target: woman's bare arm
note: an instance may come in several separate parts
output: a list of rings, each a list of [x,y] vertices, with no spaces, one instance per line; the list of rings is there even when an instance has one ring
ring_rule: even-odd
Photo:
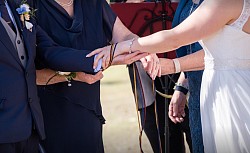
[[[138,53],[134,53],[129,55],[120,55],[120,56],[115,58],[112,64],[112,65],[121,64],[130,64],[136,61],[141,60],[141,61],[143,64],[144,68],[148,74],[152,77],[150,78],[155,79],[156,76],[160,76],[161,72],[160,66],[159,64],[159,60],[156,54],[151,54],[145,57],[146,54],[139,54],[139,51]],[[118,17],[117,18],[114,25],[113,32],[112,43],[123,42],[121,41],[129,40],[133,38],[139,38],[136,34],[132,33],[121,21]]]
[[[196,52],[176,59],[178,59],[180,64],[180,70],[183,72],[191,71],[202,70],[204,69],[204,53],[203,49],[201,50]],[[162,75],[171,74],[175,73],[175,66],[172,59],[170,59],[160,58],[160,63],[161,67]]]
[[[37,74],[36,81],[37,85],[49,85],[67,81],[66,77],[61,75],[56,75],[56,71],[49,69],[43,69],[41,70],[36,70],[36,76]],[[86,82],[84,83],[92,84],[98,81],[103,78],[102,70],[101,72],[100,70],[97,74],[93,75],[84,73],[85,72],[77,72],[76,74],[76,78],[73,79],[73,80],[81,82]]]
[[[136,50],[145,51],[150,53],[171,51],[185,45],[187,45],[208,37],[212,35],[218,31],[227,24],[232,22],[239,17],[242,9],[242,2],[238,0],[205,0],[189,17],[176,27],[170,30],[164,30],[148,36],[140,38],[137,40],[135,40],[132,46],[132,50]],[[129,40],[128,42],[120,45],[120,47],[125,48],[128,52]]]

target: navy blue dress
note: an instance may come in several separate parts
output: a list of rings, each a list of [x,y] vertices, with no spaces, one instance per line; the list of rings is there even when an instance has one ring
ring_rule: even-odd
[[[203,71],[192,71],[190,72],[186,72],[185,74],[188,80],[190,94],[188,102],[189,110],[189,121],[191,133],[193,153],[204,153],[202,134],[201,120],[200,111],[200,93],[201,83]],[[193,6],[193,4],[192,0],[181,0],[177,8],[173,23],[174,28],[176,26],[186,19],[199,5],[195,4]],[[199,43],[195,43],[190,45],[189,45],[181,47],[182,48],[177,49],[177,57],[181,57],[195,52],[200,50],[202,48]],[[203,0],[200,0],[200,4],[201,4]]]
[[[43,143],[45,150],[49,153],[100,153],[104,152],[102,138],[102,126],[105,120],[103,116],[100,101],[100,81],[90,85],[82,82],[72,81],[72,86],[68,87],[66,82],[45,86],[38,86],[38,92],[40,97],[40,101],[44,117],[46,135],[46,139]],[[66,11],[58,4],[53,0],[36,0],[36,7],[37,9],[36,14],[38,24],[43,28],[54,41],[60,45],[89,52],[95,49],[108,45],[108,43],[112,38],[112,31],[116,16],[111,9],[105,0],[74,0],[74,18],[70,17]],[[39,68],[45,68],[47,67],[40,63]]]

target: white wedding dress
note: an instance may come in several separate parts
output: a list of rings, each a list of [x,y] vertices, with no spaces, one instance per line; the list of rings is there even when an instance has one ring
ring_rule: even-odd
[[[244,5],[241,16],[231,25],[227,25],[215,34],[201,41],[200,42],[205,52],[205,70],[203,74],[201,93],[201,113],[203,137],[205,153],[250,153],[250,35],[242,30],[250,15],[250,0],[244,0]]]

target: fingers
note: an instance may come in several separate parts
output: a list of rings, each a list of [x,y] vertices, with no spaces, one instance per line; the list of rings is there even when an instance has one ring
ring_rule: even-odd
[[[93,75],[92,76],[90,81],[89,84],[92,84],[102,79],[103,78],[103,74],[102,71],[99,71],[97,74]]]
[[[86,57],[90,57],[99,53],[102,52],[103,48],[98,48],[100,49],[97,49],[86,55]]]
[[[180,111],[181,116],[184,118],[186,116],[185,111],[183,108],[182,111]]]
[[[102,61],[102,67],[104,70],[108,68],[110,59],[110,56],[105,56]]]
[[[130,54],[126,54],[120,55],[114,58],[113,63],[112,61],[112,65],[119,65],[130,64],[136,61],[137,61],[142,58],[148,55],[148,53],[142,53],[138,51],[136,52],[134,52]]]
[[[110,54],[110,46],[108,46],[98,49],[95,50],[87,55],[86,56],[86,57],[90,57],[94,55],[95,55],[95,57],[93,65],[93,69],[94,69],[99,65],[97,64],[102,64],[103,69],[104,68],[107,68],[108,64],[109,66]]]
[[[158,60],[157,58],[154,63],[154,67],[151,75],[151,77],[154,81],[157,75],[158,77],[160,72],[161,73],[160,70],[161,72],[161,68]]]
[[[103,77],[102,71],[99,71],[98,73],[94,75],[88,74],[86,74],[86,83],[91,84],[92,84],[102,79]]]
[[[140,60],[142,64],[144,69],[147,71],[146,68],[147,70],[147,66],[148,64],[145,57],[141,58]]]
[[[94,69],[99,65],[97,64],[101,64],[103,69],[105,69],[109,66],[110,56],[110,46],[106,46],[108,47],[104,47],[95,57],[94,63],[93,65],[93,69]]]
[[[160,77],[161,77],[161,72],[162,74],[161,69],[161,65],[159,63],[159,68],[160,66],[157,76]]]
[[[126,62],[128,58],[130,60],[126,63],[129,64],[130,64],[139,60],[148,55],[148,53],[134,52],[132,53],[127,55],[126,59],[127,58],[126,60],[125,58]]]
[[[154,63],[151,58],[148,58],[146,57],[148,65],[147,66],[147,71],[150,75],[151,77],[152,70],[154,66]]]
[[[182,116],[178,115],[176,118],[176,121],[180,123],[184,121],[184,118]]]
[[[170,119],[171,119],[172,122],[177,123],[177,122],[174,116],[173,115],[173,104],[171,101],[169,105],[169,110],[168,114]]]
[[[146,57],[141,59],[141,61],[144,67],[145,71],[147,71],[147,72],[154,81],[156,77],[157,76],[161,76],[161,68],[159,60],[156,54],[151,54],[147,56]]]
[[[102,71],[99,71],[98,73],[94,75],[95,79],[100,80],[103,78],[103,74]]]
[[[102,61],[102,63],[104,59],[105,61],[104,56],[104,55],[103,51],[101,52],[95,56],[94,62],[93,65],[93,69],[96,69],[97,65],[98,67],[99,61],[103,60]]]
[[[186,97],[184,96],[183,98],[183,94],[182,96],[179,92],[174,92],[173,96],[170,102],[169,109],[169,118],[175,123],[180,123],[184,121],[185,113],[185,101],[182,99]]]

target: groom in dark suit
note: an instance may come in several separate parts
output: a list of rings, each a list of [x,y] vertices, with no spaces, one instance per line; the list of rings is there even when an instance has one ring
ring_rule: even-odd
[[[20,14],[15,10],[20,7],[20,3],[9,0],[0,0],[0,153],[34,153],[38,152],[38,144],[39,138],[44,140],[45,136],[42,114],[37,94],[35,68],[35,60],[36,54],[52,69],[64,71],[84,71],[90,73],[94,73],[92,66],[93,58],[85,58],[86,52],[65,48],[59,47],[42,31],[40,27],[36,25],[34,18],[29,18],[29,26],[20,21]],[[27,3],[29,3],[31,7],[33,5],[28,1]]]

